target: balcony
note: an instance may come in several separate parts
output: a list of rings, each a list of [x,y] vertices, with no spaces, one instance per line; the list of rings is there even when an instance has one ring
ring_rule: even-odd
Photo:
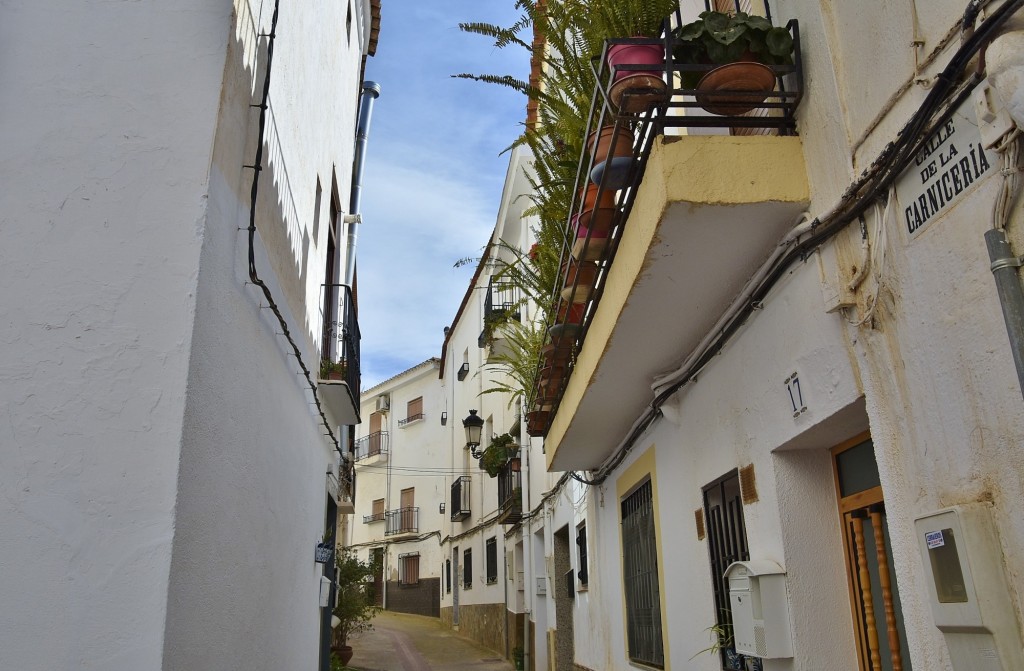
[[[493,350],[504,346],[504,339],[501,334],[501,324],[510,320],[519,320],[521,316],[522,295],[520,289],[511,284],[498,281],[492,275],[488,281],[488,286],[484,301],[484,325],[478,340],[478,347],[483,348],[489,347]]]
[[[450,518],[452,522],[461,521],[469,518],[471,514],[470,501],[470,492],[471,478],[468,476],[461,476],[454,481],[451,487],[451,511]]]
[[[363,523],[366,524],[383,521],[385,520],[385,512],[377,512],[369,515],[364,515],[363,519]]]
[[[354,459],[357,466],[367,466],[376,464],[386,462],[388,458],[389,448],[389,432],[385,431],[379,431],[355,440]]]
[[[351,514],[355,512],[354,505],[354,485],[350,472],[344,470],[340,479],[332,473],[327,473],[327,487],[328,491],[334,499],[338,507],[338,512],[342,514]]]
[[[522,498],[521,471],[510,462],[503,466],[497,477],[498,483],[498,524],[514,524],[520,521],[522,517]]]
[[[326,284],[321,286],[322,293],[321,312],[323,331],[321,360],[317,386],[317,396],[335,424],[352,425],[360,423],[359,408],[360,384],[360,336],[354,300],[350,286],[341,284]]]
[[[388,511],[385,514],[386,527],[385,532],[385,536],[413,533],[418,533],[418,507],[406,507]]]
[[[786,27],[794,42],[793,65],[770,65],[775,80],[771,90],[742,94],[750,110],[735,114],[728,105],[716,115],[703,110],[707,94],[691,88],[672,88],[659,96],[649,89],[613,91],[618,81],[602,59],[588,129],[604,129],[612,144],[607,155],[625,157],[625,170],[594,173],[594,158],[588,150],[581,158],[576,193],[583,193],[593,172],[592,194],[574,204],[563,252],[563,280],[554,297],[556,321],[542,359],[530,409],[545,417],[547,466],[552,470],[587,470],[601,465],[651,399],[650,382],[691,353],[810,203],[801,140],[795,136],[795,113],[803,89],[798,24],[792,20]],[[669,59],[660,80],[679,84],[689,72],[707,73],[713,66],[696,63],[674,63]],[[674,54],[673,36],[667,31],[661,39],[610,40],[605,48],[618,44],[655,44]],[[623,145],[627,151],[615,153],[615,144]],[[716,129],[694,134],[694,128]]]

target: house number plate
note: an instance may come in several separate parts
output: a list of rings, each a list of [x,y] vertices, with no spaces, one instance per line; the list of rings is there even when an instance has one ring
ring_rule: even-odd
[[[805,412],[807,408],[802,392],[800,379],[796,371],[784,380],[793,415],[794,418]]]

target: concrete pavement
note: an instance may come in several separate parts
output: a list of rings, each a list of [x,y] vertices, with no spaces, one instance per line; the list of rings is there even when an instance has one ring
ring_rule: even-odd
[[[512,671],[514,667],[497,653],[442,627],[437,618],[383,611],[373,619],[373,629],[353,637],[350,641],[354,654],[349,666],[360,671]]]

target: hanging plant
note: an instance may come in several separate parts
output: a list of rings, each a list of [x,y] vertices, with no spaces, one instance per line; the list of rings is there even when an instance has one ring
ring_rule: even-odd
[[[492,441],[484,451],[480,459],[480,467],[488,473],[492,478],[497,476],[513,455],[513,447],[518,453],[518,447],[514,437],[507,433],[493,437]]]

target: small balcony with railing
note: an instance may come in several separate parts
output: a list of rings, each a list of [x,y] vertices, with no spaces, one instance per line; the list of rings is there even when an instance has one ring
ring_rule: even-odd
[[[390,510],[385,513],[385,536],[391,536],[396,535],[418,533],[418,507],[406,507],[397,509]]]
[[[381,511],[377,511],[379,512],[374,512],[368,515],[363,515],[363,523],[367,524],[384,521],[385,519],[385,512]]]
[[[540,360],[528,417],[530,434],[543,436],[550,470],[586,470],[600,465],[614,447],[608,432],[624,435],[650,399],[650,381],[694,349],[763,262],[772,255],[810,201],[796,112],[804,91],[798,21],[779,22],[766,11],[763,17],[717,15],[701,19],[676,12],[666,18],[660,37],[611,39],[591,65],[597,82],[587,122],[588,142],[581,153],[561,257],[561,275],[549,310],[554,322]],[[720,29],[729,29],[732,20],[753,22],[746,30],[768,36],[778,56],[769,55],[763,40],[737,56],[737,63],[723,64],[725,53],[706,59],[693,43]],[[753,65],[754,75],[734,73],[733,65]],[[638,48],[648,56],[629,59],[622,55]],[[752,4],[744,0],[728,0],[738,10]],[[707,1],[709,11],[724,3]]]
[[[514,524],[520,521],[522,517],[522,489],[521,472],[517,464],[511,460],[502,467],[497,476],[498,492],[498,524]]]
[[[471,482],[470,476],[462,476],[455,479],[451,487],[450,516],[451,521],[454,522],[465,520],[469,518],[471,514],[470,500]]]
[[[360,335],[354,298],[350,286],[342,284],[323,284],[321,288],[322,297],[320,314],[323,326],[321,359],[318,372],[317,395],[336,424],[353,425],[360,423],[359,407],[360,387]]]
[[[387,461],[389,452],[389,431],[377,431],[356,440],[354,444],[354,460],[356,468],[380,464]]]
[[[488,357],[506,350],[507,345],[503,330],[503,325],[510,321],[517,321],[521,319],[522,301],[522,293],[520,289],[511,283],[497,280],[492,275],[488,281],[488,285],[484,300],[483,328],[478,339],[478,347],[488,349]]]

